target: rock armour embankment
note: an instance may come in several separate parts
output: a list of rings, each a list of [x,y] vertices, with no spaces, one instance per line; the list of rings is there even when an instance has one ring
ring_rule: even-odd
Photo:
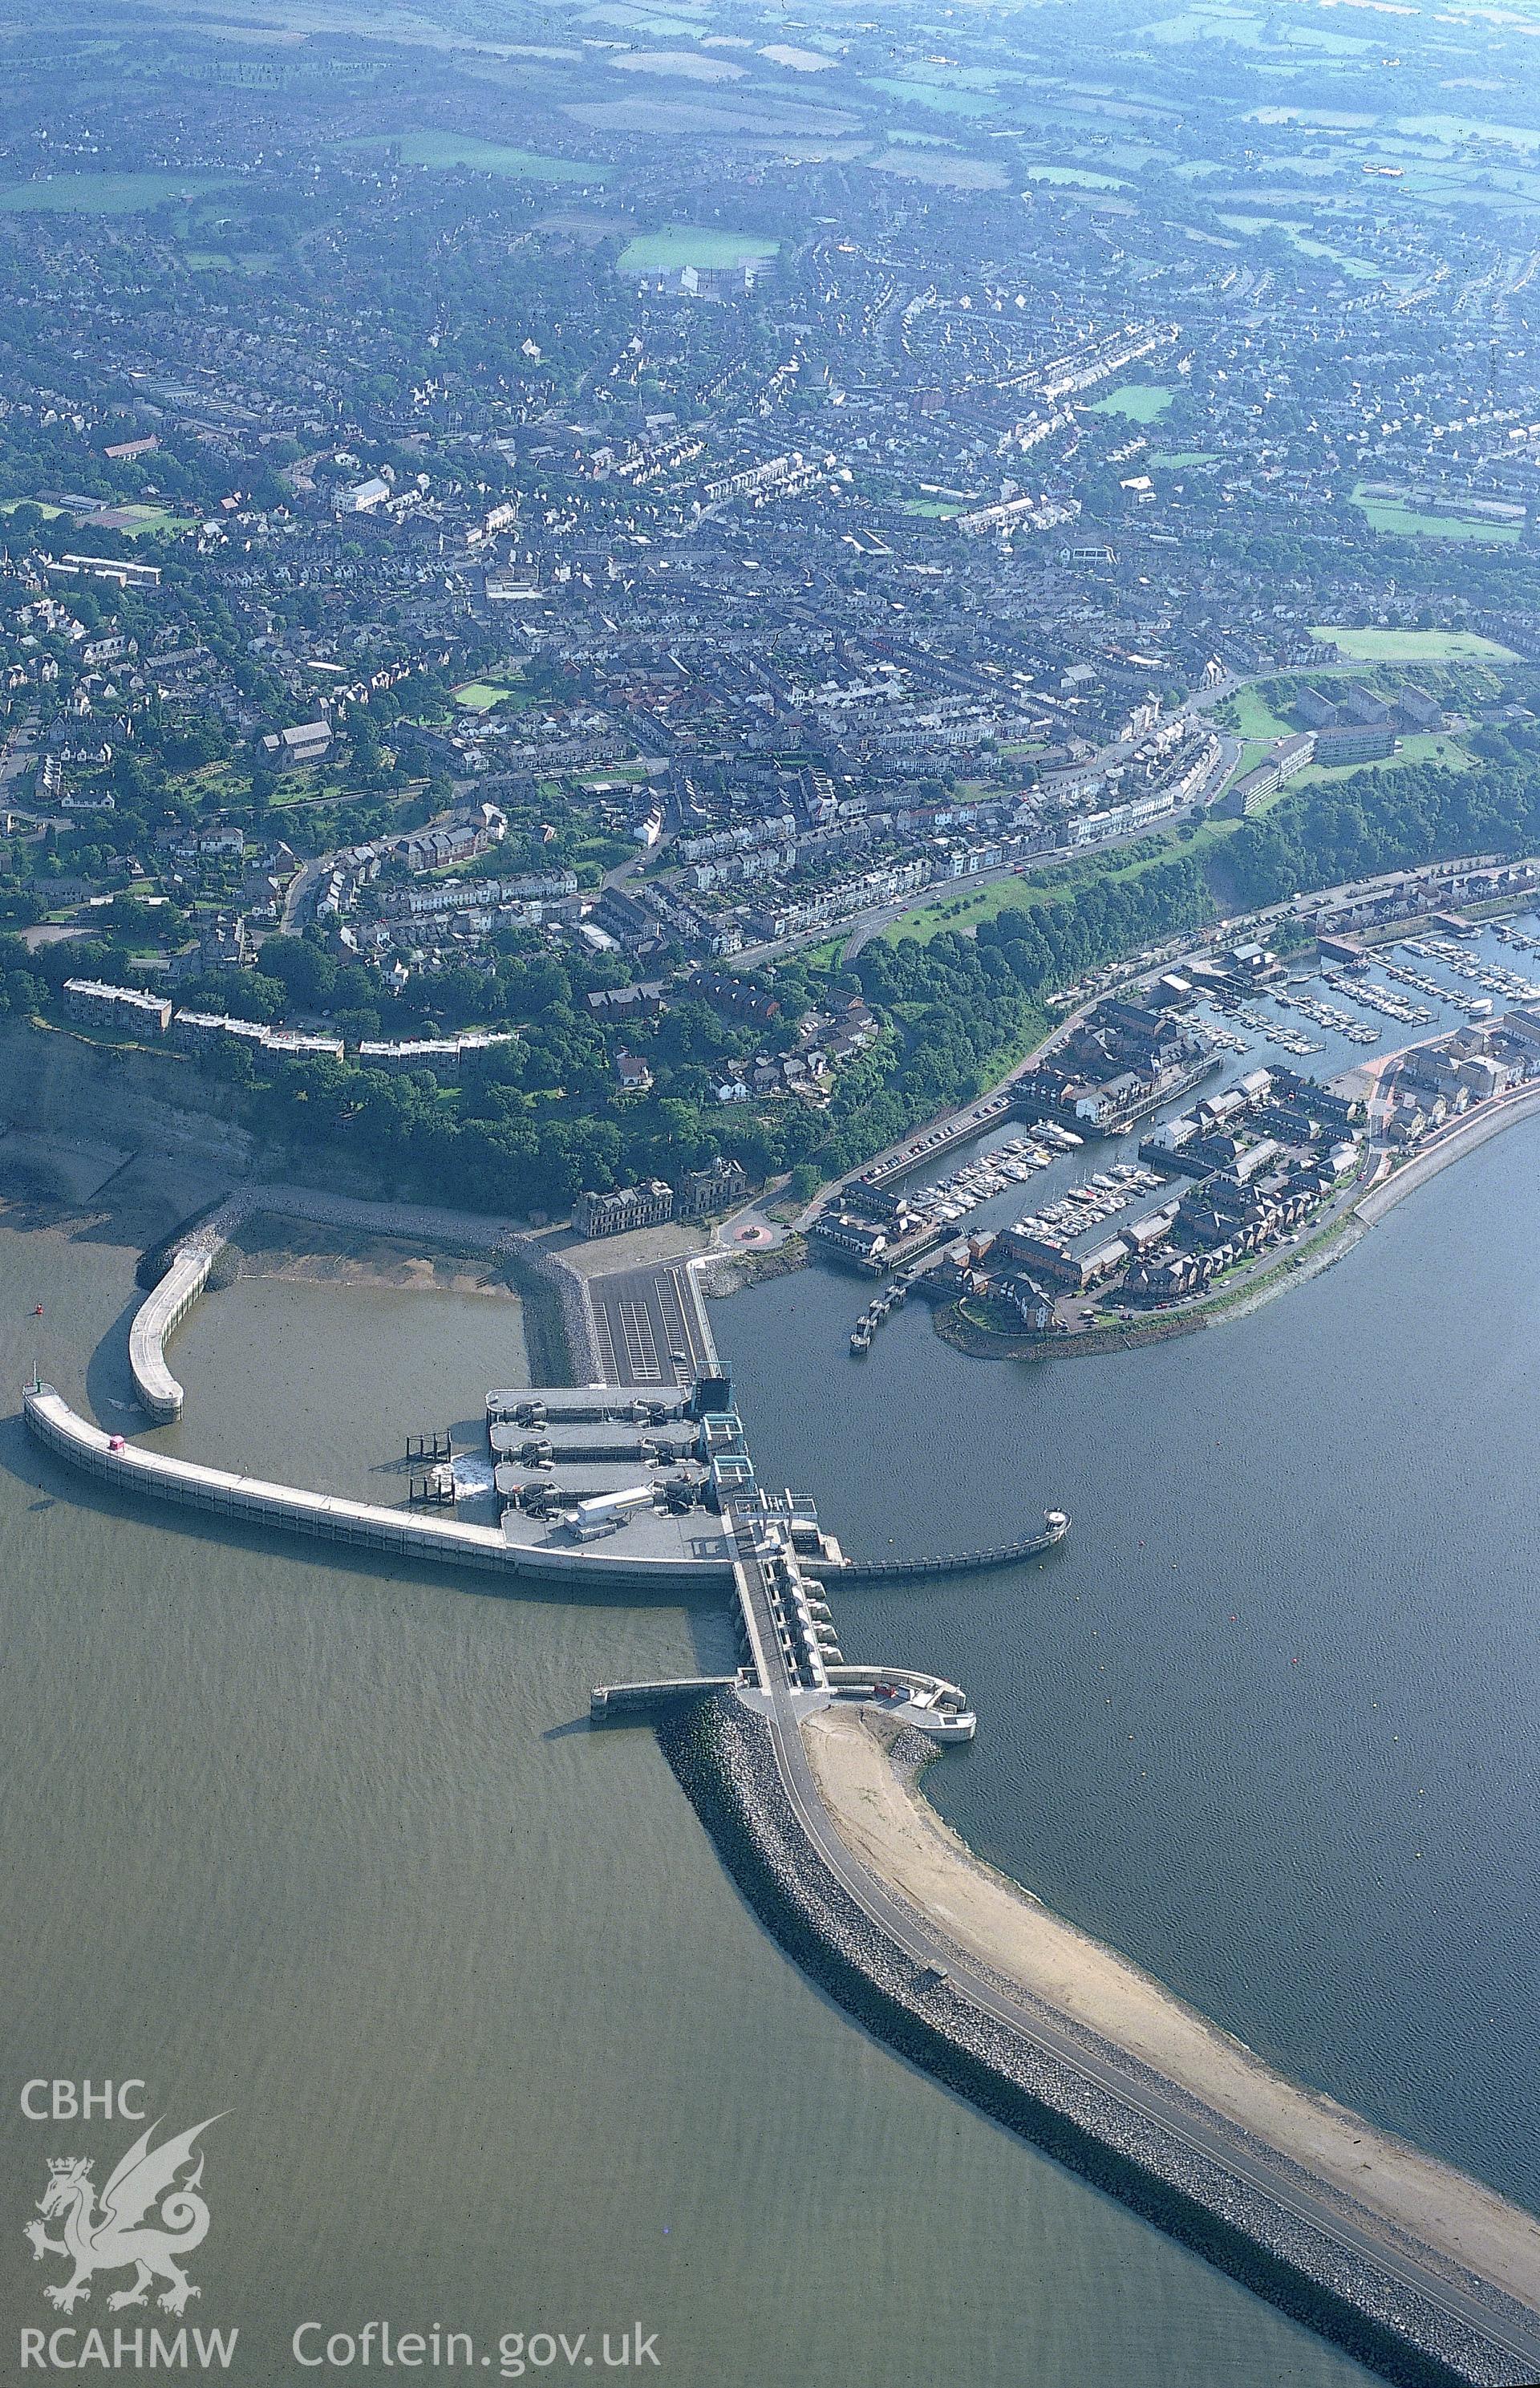
[[[1281,2308],[1405,2388],[1496,2387],[1518,2377],[1512,2359],[1461,2321],[1268,2197],[1142,2112],[974,2005],[948,1979],[927,1987],[909,1955],[859,1907],[809,1847],[783,1785],[768,1728],[733,1698],[716,1696],[666,1722],[659,1734],[673,1769],[757,1914],[804,1969],[866,2027],[958,2094],[1032,2141]]]

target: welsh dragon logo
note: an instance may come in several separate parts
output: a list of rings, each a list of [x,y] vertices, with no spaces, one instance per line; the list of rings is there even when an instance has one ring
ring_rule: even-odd
[[[150,2142],[159,2123],[151,2124],[118,2164],[99,2194],[90,2177],[92,2159],[73,2157],[50,2159],[48,2186],[37,2207],[42,2218],[24,2227],[36,2261],[53,2254],[69,2259],[75,2268],[66,2282],[47,2284],[44,2294],[65,2313],[90,2296],[92,2275],[134,2267],[134,2283],[108,2295],[108,2310],[146,2305],[153,2279],[169,2283],[158,2302],[162,2309],[178,2316],[201,2291],[187,2279],[179,2263],[203,2242],[210,2226],[210,2209],[200,2191],[204,2160],[202,2150],[193,2161],[194,2141],[220,2116],[215,2115],[151,2149]],[[48,2236],[46,2219],[62,2215],[62,2236]]]

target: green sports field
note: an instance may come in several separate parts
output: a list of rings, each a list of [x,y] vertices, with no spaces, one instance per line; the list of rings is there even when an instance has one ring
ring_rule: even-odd
[[[619,269],[626,272],[667,271],[690,265],[699,268],[730,267],[748,260],[778,254],[780,242],[771,236],[689,226],[669,225],[630,240],[618,260]]]
[[[1468,660],[1513,661],[1513,652],[1492,641],[1470,632],[1317,626],[1310,633],[1317,641],[1334,641],[1343,656],[1353,661],[1425,664]]]
[[[1143,425],[1152,424],[1169,408],[1173,401],[1174,392],[1169,388],[1156,385],[1130,384],[1120,387],[1094,404],[1088,411],[1100,413],[1121,415],[1130,421]]]
[[[551,156],[473,136],[455,134],[428,127],[397,133],[361,135],[344,145],[354,149],[394,147],[407,165],[443,170],[464,168],[506,178],[556,183],[602,181],[608,170],[602,163]]]

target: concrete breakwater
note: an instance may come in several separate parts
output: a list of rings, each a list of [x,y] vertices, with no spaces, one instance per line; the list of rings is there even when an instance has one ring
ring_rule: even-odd
[[[1044,1531],[1012,1543],[992,1548],[918,1558],[856,1561],[843,1556],[837,1575],[842,1584],[860,1582],[887,1584],[989,1571],[1017,1566],[1057,1546],[1067,1537],[1072,1520],[1062,1511],[1046,1511]],[[819,1561],[810,1556],[804,1560],[804,1571],[817,1576],[821,1571]]]
[[[560,1309],[562,1342],[576,1382],[591,1381],[600,1374],[591,1297],[584,1280],[555,1255],[503,1221],[420,1205],[376,1202],[290,1185],[244,1187],[160,1251],[170,1261],[155,1279],[130,1328],[130,1370],[139,1404],[157,1423],[171,1423],[183,1416],[185,1393],[166,1361],[165,1347],[204,1290],[216,1259],[246,1221],[263,1213],[329,1227],[409,1238],[514,1259],[550,1288]]]
[[[129,1332],[129,1361],[135,1394],[142,1407],[159,1424],[180,1419],[185,1406],[184,1388],[172,1373],[165,1358],[165,1343],[190,1311],[206,1284],[223,1238],[223,1234],[183,1248],[136,1313]]]
[[[239,1524],[276,1528],[374,1554],[489,1572],[515,1582],[632,1596],[732,1594],[733,1570],[727,1556],[655,1557],[628,1551],[623,1557],[541,1540],[513,1541],[499,1529],[372,1505],[238,1475],[183,1460],[109,1436],[73,1411],[54,1388],[38,1383],[23,1390],[24,1419],[36,1439],[69,1463],[120,1491],[208,1513]]]
[[[1404,1198],[1419,1189],[1446,1166],[1512,1124],[1540,1115],[1540,1086],[1531,1086],[1468,1113],[1458,1124],[1433,1137],[1392,1175],[1372,1188],[1356,1205],[1358,1218],[1367,1226],[1376,1225]]]
[[[988,1974],[935,1937],[935,1964],[916,1962],[916,1941],[885,1924],[821,1859],[789,1793],[770,1728],[733,1699],[716,1696],[664,1722],[659,1734],[676,1774],[761,1920],[808,1974],[867,2028],[961,2096],[1038,2145],[1298,2319],[1406,2388],[1495,2387],[1534,2376],[1540,2318],[1451,2263],[1354,2208],[1351,2199],[1327,2200],[1310,2176],[1237,2129],[1225,2138],[1209,2111],[1117,2050],[1071,2030],[1044,2005],[1041,2026],[1014,2025],[990,2010]]]

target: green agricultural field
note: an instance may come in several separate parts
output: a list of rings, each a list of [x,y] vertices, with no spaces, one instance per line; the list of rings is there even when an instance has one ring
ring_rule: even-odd
[[[1106,414],[1117,414],[1142,425],[1152,424],[1171,406],[1175,393],[1170,388],[1156,385],[1131,384],[1121,387],[1093,405],[1089,411]]]
[[[223,186],[230,178],[211,175],[150,171],[143,172],[82,172],[36,178],[0,191],[0,212],[66,212],[109,215],[149,210],[172,198],[185,197],[200,191]]]
[[[400,133],[357,136],[343,146],[355,149],[394,147],[407,165],[443,170],[464,168],[506,178],[559,183],[586,183],[603,180],[609,170],[601,163],[556,157],[430,128]]]
[[[1317,626],[1310,633],[1315,640],[1334,641],[1345,657],[1353,661],[1422,664],[1472,660],[1508,662],[1516,659],[1511,650],[1474,633],[1458,631],[1360,629]]]
[[[915,105],[945,114],[973,119],[996,114],[1000,104],[992,97],[913,78],[862,77],[867,86],[897,101]]]
[[[1035,164],[1025,168],[1025,177],[1030,181],[1051,186],[1071,186],[1094,190],[1120,190],[1128,187],[1126,179],[1083,168],[1055,164]]]
[[[1353,502],[1360,508],[1372,528],[1386,535],[1427,538],[1493,544],[1516,544],[1522,527],[1517,522],[1495,522],[1477,517],[1433,514],[1419,511],[1399,501],[1370,499],[1355,492]]]
[[[183,261],[191,272],[231,273],[250,275],[259,275],[272,272],[279,260],[274,253],[255,251],[238,252],[188,248],[183,252]]]
[[[668,225],[655,233],[640,235],[630,242],[618,259],[619,269],[626,272],[668,271],[689,265],[700,267],[730,267],[746,260],[778,255],[781,242],[770,236],[681,225]]]

